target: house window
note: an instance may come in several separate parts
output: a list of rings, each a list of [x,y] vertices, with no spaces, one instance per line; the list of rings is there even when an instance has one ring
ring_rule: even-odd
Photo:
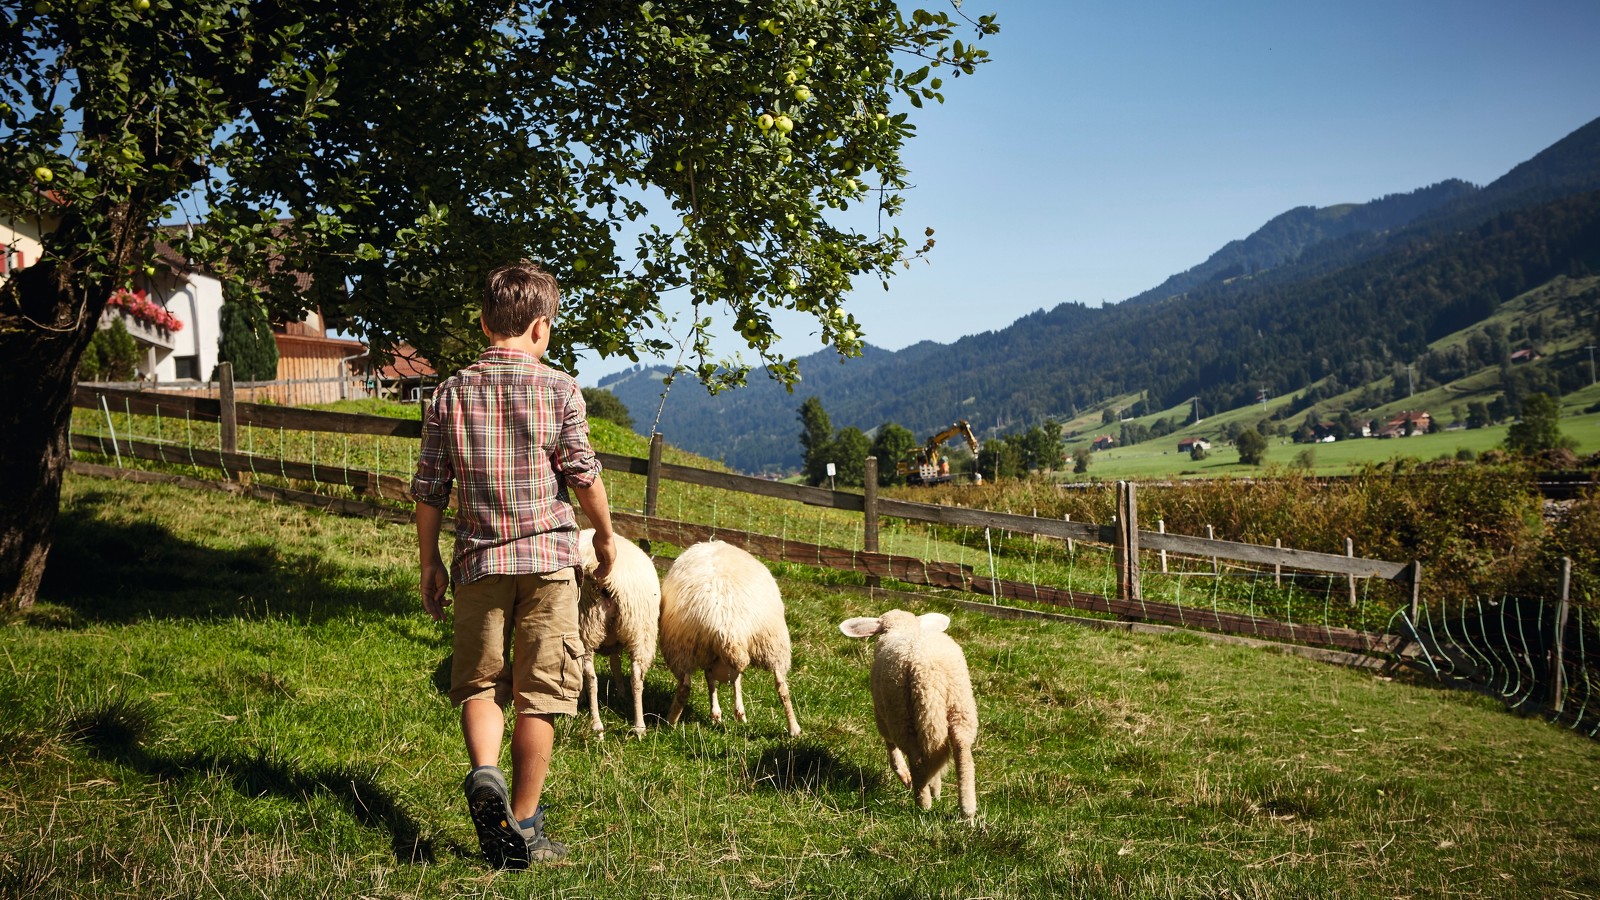
[[[175,371],[175,378],[182,379],[199,380],[198,373],[198,361],[195,355],[174,357]]]

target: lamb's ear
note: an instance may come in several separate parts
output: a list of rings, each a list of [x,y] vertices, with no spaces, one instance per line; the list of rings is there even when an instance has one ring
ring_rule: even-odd
[[[927,613],[918,617],[922,630],[926,631],[945,632],[951,622],[948,616],[938,613]]]
[[[881,632],[881,620],[877,617],[855,617],[840,623],[839,628],[844,635],[857,638],[866,638]]]

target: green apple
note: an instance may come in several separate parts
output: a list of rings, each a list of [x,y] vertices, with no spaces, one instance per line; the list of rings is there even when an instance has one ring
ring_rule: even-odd
[[[812,93],[808,86],[804,85],[799,85],[794,92],[794,96],[797,101],[804,102],[808,101],[812,98]]]
[[[145,264],[144,269],[146,275],[151,276],[156,275],[156,266],[153,264]]]
[[[792,131],[794,124],[788,115],[780,115],[774,121],[775,127],[782,133],[786,134]]]
[[[584,270],[588,267],[588,261],[583,257],[579,256],[573,260],[572,265],[574,271],[580,272]]]
[[[150,0],[135,0],[134,5],[136,9],[141,11],[148,10],[151,4]]]
[[[764,113],[757,119],[758,126],[762,132],[770,130],[774,125],[776,121],[772,115]]]
[[[849,344],[854,342],[857,336],[855,330],[846,328],[838,333],[839,342],[843,344]]]
[[[791,70],[786,73],[784,78],[786,85],[792,85],[796,83],[799,76],[795,71]]]
[[[683,162],[680,160],[675,162],[674,166],[674,170],[678,172],[684,171],[685,166]]]
[[[46,166],[40,166],[35,169],[33,174],[38,181],[47,183],[53,180],[54,174],[52,170]]]

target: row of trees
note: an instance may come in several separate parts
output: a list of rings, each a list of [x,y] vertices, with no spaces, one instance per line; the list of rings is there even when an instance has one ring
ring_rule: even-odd
[[[797,414],[801,424],[800,443],[804,452],[802,472],[808,484],[817,485],[829,482],[828,465],[834,465],[833,483],[860,487],[865,481],[865,457],[872,456],[878,459],[878,482],[881,487],[905,481],[897,472],[898,463],[907,460],[921,443],[910,429],[889,421],[878,426],[871,437],[852,425],[834,432],[830,418],[818,396],[810,396],[801,405]],[[1021,432],[984,440],[975,459],[963,446],[948,447],[953,471],[981,474],[986,480],[1021,477],[1032,471],[1059,470],[1065,462],[1061,425],[1052,419]]]

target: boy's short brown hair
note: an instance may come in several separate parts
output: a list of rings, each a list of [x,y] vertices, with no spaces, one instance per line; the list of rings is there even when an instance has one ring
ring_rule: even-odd
[[[491,333],[505,338],[523,334],[537,318],[555,319],[559,304],[559,287],[554,277],[532,262],[524,260],[494,269],[487,277],[482,317],[484,325]]]

